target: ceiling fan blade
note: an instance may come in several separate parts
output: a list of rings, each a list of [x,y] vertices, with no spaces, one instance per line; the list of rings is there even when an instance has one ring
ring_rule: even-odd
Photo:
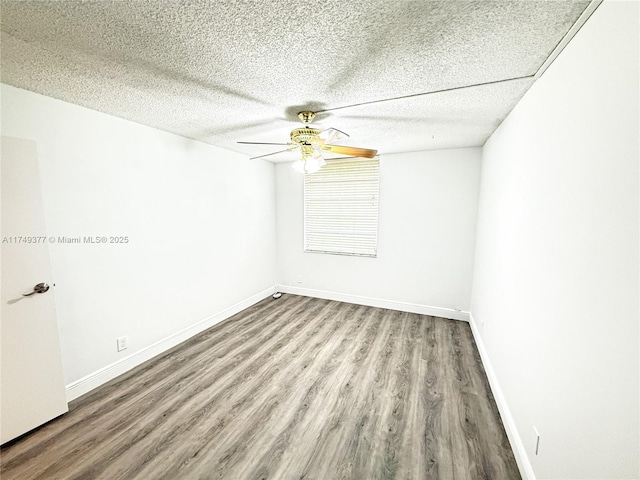
[[[263,142],[253,142],[243,141],[239,141],[236,143],[243,144],[263,145],[290,145],[287,143],[283,143]]]
[[[335,145],[324,144],[319,146],[322,150],[331,152],[332,153],[342,154],[351,156],[367,158],[373,158],[377,155],[377,150],[367,149],[355,147]]]
[[[323,131],[319,136],[320,139],[324,140],[325,143],[330,144],[336,141],[349,136],[348,134],[338,129],[332,127]]]
[[[465,89],[474,87],[478,87],[503,83],[528,79],[532,79],[536,76],[535,75],[530,75],[490,81],[476,84],[465,85],[438,90],[424,92],[389,98],[375,100],[329,108],[315,111],[316,116],[318,114],[344,109],[379,103],[429,95]]]
[[[261,158],[286,152],[290,151],[296,148],[297,148],[297,146],[295,147],[291,147],[287,149],[280,151],[275,152],[259,156],[253,157],[250,158],[250,160],[260,159]]]

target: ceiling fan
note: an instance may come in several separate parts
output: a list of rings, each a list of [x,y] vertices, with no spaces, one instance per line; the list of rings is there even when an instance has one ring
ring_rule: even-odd
[[[298,118],[304,123],[303,127],[292,130],[290,134],[290,142],[286,143],[254,142],[239,141],[240,144],[272,145],[287,145],[286,149],[263,155],[250,158],[257,159],[299,149],[302,157],[293,164],[293,168],[304,173],[314,173],[327,163],[321,152],[327,152],[354,157],[372,158],[376,156],[377,150],[332,144],[338,140],[349,135],[335,128],[330,128],[323,131],[309,126],[317,113],[309,111],[302,111],[298,113]]]

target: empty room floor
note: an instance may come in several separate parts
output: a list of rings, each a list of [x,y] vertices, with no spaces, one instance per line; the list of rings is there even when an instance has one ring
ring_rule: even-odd
[[[520,476],[467,322],[285,294],[279,300],[266,299],[70,403],[70,412],[1,449],[1,479],[321,479],[497,479],[514,480]]]

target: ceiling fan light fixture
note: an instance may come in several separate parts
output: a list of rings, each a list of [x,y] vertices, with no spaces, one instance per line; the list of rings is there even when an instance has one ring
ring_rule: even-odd
[[[299,160],[297,160],[292,164],[292,168],[300,173],[304,174],[305,172],[305,161],[301,159]]]
[[[321,161],[311,157],[308,157],[303,159],[297,160],[292,164],[292,168],[297,171],[303,174],[311,174],[316,172],[320,170],[322,166],[327,163],[322,158]]]
[[[313,153],[311,154],[311,158],[318,162],[320,166],[321,167],[327,164],[324,157],[318,145],[313,145]]]
[[[320,170],[322,166],[318,160],[318,159],[312,157],[308,158],[304,161],[304,166],[305,172],[311,174],[316,172]]]
[[[302,153],[301,159],[296,161],[292,164],[292,168],[302,173],[312,174],[320,170],[326,164],[325,160],[318,147],[307,144],[301,145]]]

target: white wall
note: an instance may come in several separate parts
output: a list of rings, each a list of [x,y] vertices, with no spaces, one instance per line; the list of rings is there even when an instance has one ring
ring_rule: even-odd
[[[539,479],[608,479],[639,478],[639,267],[639,189],[638,2],[604,2],[554,63],[523,98],[484,147],[472,305],[472,316],[497,382],[512,418],[505,419],[522,442],[524,450],[518,453]],[[539,456],[534,455],[534,425],[541,435]]]
[[[276,285],[274,165],[262,161],[250,162],[242,155],[2,84],[2,134],[37,141],[48,235],[57,236],[129,236],[130,243],[123,245],[50,245],[65,376],[68,384],[105,367],[250,298]],[[116,337],[129,336],[129,350],[116,352]]]
[[[361,300],[352,296],[397,302],[437,308],[432,313],[455,317],[454,309],[468,311],[472,273],[480,165],[480,149],[468,148],[381,156],[380,181],[378,258],[303,253],[303,177],[286,163],[277,165],[276,176],[279,283],[288,287],[308,289],[311,293],[332,292],[347,300]],[[388,303],[373,302],[368,303],[394,307]],[[297,283],[298,274],[302,276],[303,283]]]

